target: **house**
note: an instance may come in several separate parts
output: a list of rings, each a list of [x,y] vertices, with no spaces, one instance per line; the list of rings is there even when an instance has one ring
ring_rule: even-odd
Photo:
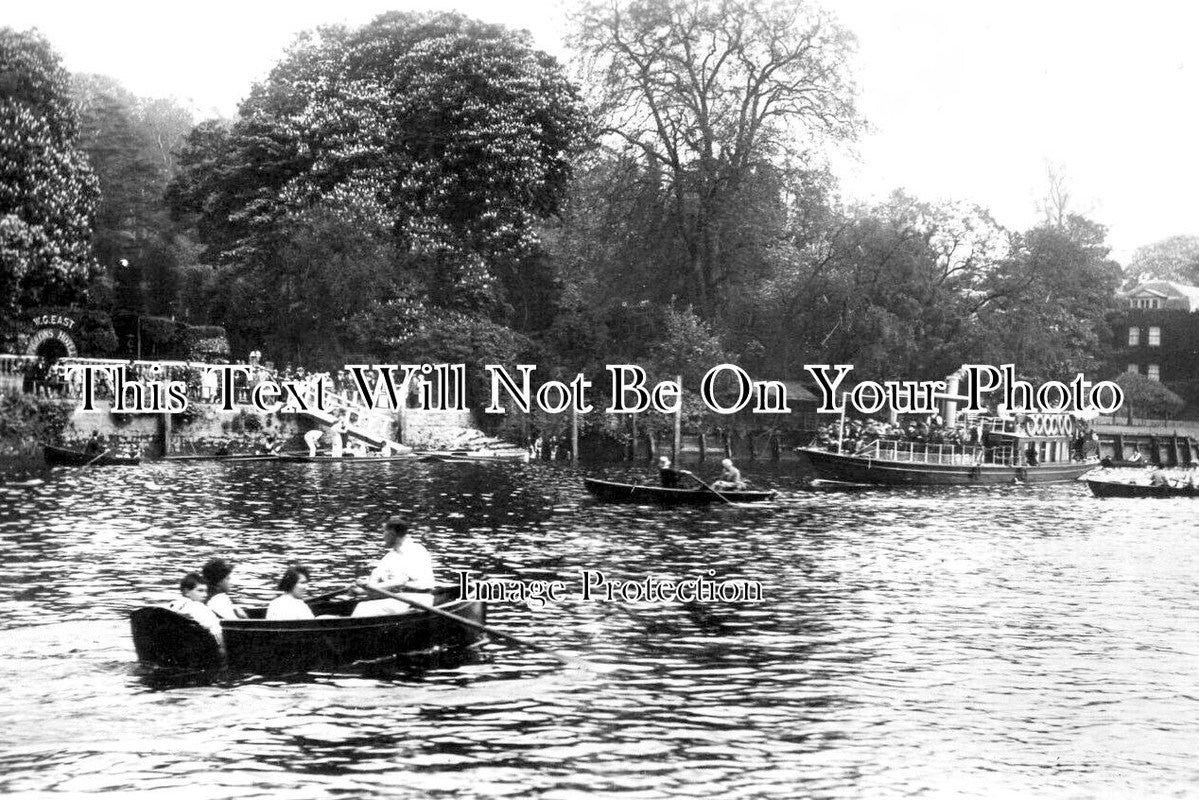
[[[1162,383],[1191,403],[1199,402],[1199,313],[1199,287],[1168,280],[1147,280],[1116,294],[1121,310],[1113,319],[1115,366],[1122,371],[1135,372]]]

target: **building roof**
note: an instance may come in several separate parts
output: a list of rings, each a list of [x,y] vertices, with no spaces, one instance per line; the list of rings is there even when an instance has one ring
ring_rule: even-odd
[[[1162,280],[1146,280],[1125,291],[1118,292],[1118,298],[1129,300],[1137,298],[1153,297],[1183,305],[1189,310],[1199,309],[1199,286],[1193,286],[1174,281]]]

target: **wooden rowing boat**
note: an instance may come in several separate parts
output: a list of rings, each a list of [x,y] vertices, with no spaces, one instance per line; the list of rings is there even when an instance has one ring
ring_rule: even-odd
[[[1111,480],[1093,479],[1086,479],[1086,483],[1096,497],[1147,498],[1192,498],[1199,497],[1199,488],[1187,486],[1159,485],[1150,485]]]
[[[418,655],[437,650],[459,650],[478,644],[484,636],[478,629],[432,613],[419,611],[381,616],[350,617],[357,599],[311,603],[318,618],[305,620],[265,620],[265,608],[248,608],[249,619],[224,620],[220,623],[228,656],[223,660],[213,635],[192,619],[161,606],[144,607],[131,612],[131,624],[135,650],[140,661],[173,669],[212,669],[224,666],[236,670],[267,674],[301,671]],[[437,608],[483,626],[487,613],[483,602],[459,599],[458,587],[438,588],[434,601]]]
[[[123,457],[105,453],[87,453],[82,451],[48,445],[43,445],[45,463],[49,465],[68,466],[90,466],[135,465],[141,464],[141,457]]]
[[[776,493],[772,491],[720,491],[719,494],[707,488],[668,488],[659,486],[622,483],[589,478],[584,478],[584,485],[587,490],[601,500],[620,502],[656,502],[668,504],[685,504],[700,505],[725,502],[759,502],[772,500]]]
[[[408,454],[388,456],[371,455],[359,456],[345,456],[337,457],[325,455],[311,456],[306,454],[286,453],[276,457],[276,460],[283,462],[304,463],[334,463],[357,464],[373,464],[408,461],[414,461],[416,457],[412,454]]]

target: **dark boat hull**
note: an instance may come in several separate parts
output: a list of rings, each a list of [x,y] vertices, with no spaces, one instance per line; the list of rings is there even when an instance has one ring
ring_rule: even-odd
[[[227,655],[223,662],[213,638],[195,621],[158,606],[135,610],[130,618],[138,660],[174,669],[208,669],[226,665],[231,669],[262,674],[274,674],[340,666],[417,655],[435,650],[460,650],[479,643],[483,635],[479,629],[429,612],[419,612],[369,617],[334,616],[307,620],[264,620],[261,608],[250,613],[257,618],[221,621]],[[452,599],[456,594],[439,593],[437,608],[481,625],[486,623],[485,603]],[[314,605],[314,611],[320,614],[348,614],[356,601]]]
[[[953,485],[998,485],[1015,483],[1052,483],[1073,481],[1097,466],[1097,462],[1064,462],[1022,467],[999,464],[962,465],[880,460],[850,455],[838,454],[812,448],[798,448],[798,452],[806,456],[821,479],[863,484],[948,486]]]
[[[1115,481],[1097,480],[1087,479],[1086,483],[1096,497],[1145,498],[1199,498],[1199,488],[1187,487],[1141,485]]]
[[[70,466],[95,466],[136,465],[140,464],[141,459],[137,457],[122,457],[105,454],[88,453],[50,445],[43,445],[45,462],[49,465]]]
[[[706,505],[712,503],[723,503],[721,496],[732,502],[761,502],[773,499],[776,493],[769,491],[722,491],[718,494],[702,487],[696,489],[676,488],[621,483],[588,478],[584,480],[585,489],[601,500],[617,502],[654,502],[672,504]]]

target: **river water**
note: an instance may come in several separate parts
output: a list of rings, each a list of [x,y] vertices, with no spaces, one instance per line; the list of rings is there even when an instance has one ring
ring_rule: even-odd
[[[594,504],[581,489],[581,472],[555,465],[395,464],[365,466],[284,464],[169,464],[50,471],[41,485],[0,490],[0,793],[158,793],[165,797],[760,797],[875,798],[910,796],[1142,797],[1199,795],[1199,533],[1189,501],[1096,500],[1082,484],[974,489],[817,491],[806,488],[798,467],[749,465],[752,479],[781,493],[766,507],[667,508]],[[314,590],[334,588],[365,572],[382,551],[377,522],[395,511],[415,516],[445,582],[460,568],[488,578],[562,580],[567,596],[543,609],[496,602],[489,610],[491,625],[590,662],[591,668],[566,667],[544,653],[493,641],[465,663],[375,672],[322,673],[274,678],[231,676],[194,685],[164,684],[135,662],[127,619],[132,608],[173,599],[179,576],[217,554],[235,561],[233,594],[244,604],[266,601],[284,564],[299,560],[314,568]],[[580,597],[583,569],[621,580],[697,578],[760,582],[765,602],[610,602]],[[586,471],[616,477],[648,472],[611,465]]]

